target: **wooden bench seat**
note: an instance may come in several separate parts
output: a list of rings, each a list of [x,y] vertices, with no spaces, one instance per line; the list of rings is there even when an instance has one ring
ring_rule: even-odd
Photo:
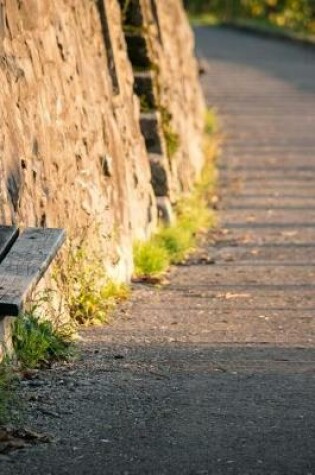
[[[21,232],[14,226],[0,226],[0,344],[7,344],[7,317],[15,317],[20,313],[27,298],[47,269],[65,240],[65,232],[63,229],[37,228],[28,228]]]

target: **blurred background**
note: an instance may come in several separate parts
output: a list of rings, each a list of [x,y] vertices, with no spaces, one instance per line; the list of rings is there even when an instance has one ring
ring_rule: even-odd
[[[315,34],[315,0],[184,0],[185,7],[192,16],[200,15],[204,15],[204,20],[209,22],[224,21],[240,21],[258,24],[275,28],[286,28],[295,31]]]

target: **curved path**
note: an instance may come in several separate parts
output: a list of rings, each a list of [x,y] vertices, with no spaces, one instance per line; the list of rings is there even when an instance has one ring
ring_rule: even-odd
[[[83,359],[70,367],[40,373],[37,379],[25,383],[21,397],[28,401],[27,419],[33,426],[59,437],[56,443],[19,452],[1,461],[1,474],[105,474],[207,475],[315,474],[314,371],[315,255],[315,50],[226,30],[202,28],[197,30],[198,50],[210,63],[203,81],[208,101],[219,109],[226,133],[226,143],[220,164],[222,198],[220,211],[221,229],[214,242],[209,242],[195,259],[173,271],[170,285],[162,290],[138,287],[133,297],[120,311],[113,326],[83,332]]]

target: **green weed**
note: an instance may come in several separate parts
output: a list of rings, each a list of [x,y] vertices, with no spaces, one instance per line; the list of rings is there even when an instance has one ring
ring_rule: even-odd
[[[141,95],[140,97],[139,95],[140,102],[140,106],[141,112],[145,112],[143,113],[149,112],[154,110],[154,109],[151,104],[150,104],[146,95]]]
[[[161,277],[165,272],[170,264],[169,255],[166,249],[159,244],[156,240],[153,239],[145,242],[136,242],[134,246],[134,255],[135,275],[138,277],[150,276],[151,277]]]
[[[200,198],[200,195],[194,194],[180,200],[176,206],[177,220],[176,224],[168,227],[162,227],[148,242],[137,242],[134,247],[135,276],[140,277],[161,277],[166,271],[170,264],[177,264],[185,260],[191,251],[195,248],[198,234],[199,233],[208,229],[215,224],[214,214],[209,208],[207,201]]]
[[[165,249],[168,255],[170,263],[175,264],[179,263],[185,259],[189,251],[193,248],[194,244],[194,240],[192,235],[190,231],[184,227],[179,224],[168,227],[162,228],[158,233],[155,238],[158,245],[163,249]]]
[[[128,298],[130,294],[130,290],[128,286],[126,284],[120,283],[111,280],[107,280],[109,281],[102,287],[102,294],[103,298],[108,300],[112,300],[117,303],[117,300],[124,300]]]
[[[189,196],[182,198],[178,203],[176,207],[177,214],[178,218],[178,226],[190,232],[192,236],[199,232],[203,232],[208,229],[215,225],[215,217],[213,212],[209,206],[209,202],[204,198],[200,196],[199,192],[200,191],[196,192]]]
[[[68,339],[59,331],[54,328],[52,322],[45,320],[41,320],[35,313],[33,308],[23,313],[16,319],[13,325],[12,334],[13,346],[15,354],[20,365],[24,368],[35,368],[49,363],[53,361],[68,359],[72,351],[71,345]]]
[[[215,225],[215,219],[213,211],[209,209],[209,204],[207,200],[201,196],[201,189],[196,188],[194,193],[182,199],[177,203],[176,208],[177,221],[174,225],[167,227],[162,227],[148,242],[137,242],[134,247],[135,276],[140,277],[161,277],[165,272],[170,264],[177,264],[185,260],[196,245],[197,237],[200,232],[205,231]]]
[[[53,277],[63,297],[71,322],[81,325],[87,325],[104,323],[108,322],[109,317],[117,302],[128,297],[129,289],[125,284],[113,282],[107,275],[103,266],[102,259],[88,251],[88,246],[83,243],[76,247],[69,243],[66,255],[56,263]]]
[[[127,13],[128,11],[129,5],[130,7],[131,0],[119,0],[120,8],[121,6],[122,21],[125,22]]]
[[[216,112],[214,108],[207,108],[206,113],[205,111],[204,126],[204,130],[205,134],[210,135],[218,131],[218,120]]]

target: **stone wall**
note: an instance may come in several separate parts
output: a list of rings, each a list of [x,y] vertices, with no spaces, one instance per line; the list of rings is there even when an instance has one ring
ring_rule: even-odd
[[[31,226],[59,226],[67,228],[70,238],[80,238],[89,229],[94,229],[89,238],[89,244],[101,245],[109,257],[109,263],[115,265],[123,276],[129,276],[131,271],[131,242],[134,237],[145,237],[154,223],[154,200],[150,182],[150,171],[143,139],[139,127],[139,106],[133,95],[133,75],[126,53],[121,30],[120,10],[116,0],[109,0],[99,5],[93,0],[7,0],[1,2],[1,17],[5,19],[1,24],[0,81],[0,137],[1,195],[0,208],[2,224],[16,223]],[[103,33],[110,24],[106,45]]]
[[[147,238],[156,225],[156,201],[151,184],[151,166],[141,129],[140,100],[134,93],[134,77],[122,28],[122,0],[0,0],[0,206],[1,224],[17,223],[21,226],[58,226],[67,228],[69,237],[75,241],[86,235],[90,246],[102,249],[107,261],[107,266],[123,279],[128,279],[132,271],[132,240]],[[179,140],[174,157],[167,157],[167,174],[171,173],[169,192],[178,195],[181,190],[188,190],[202,165],[201,138],[203,115],[203,103],[198,81],[196,64],[193,58],[193,40],[180,0],[155,1],[141,0],[147,28],[146,43],[154,70],[159,104],[168,111],[170,120]]]

